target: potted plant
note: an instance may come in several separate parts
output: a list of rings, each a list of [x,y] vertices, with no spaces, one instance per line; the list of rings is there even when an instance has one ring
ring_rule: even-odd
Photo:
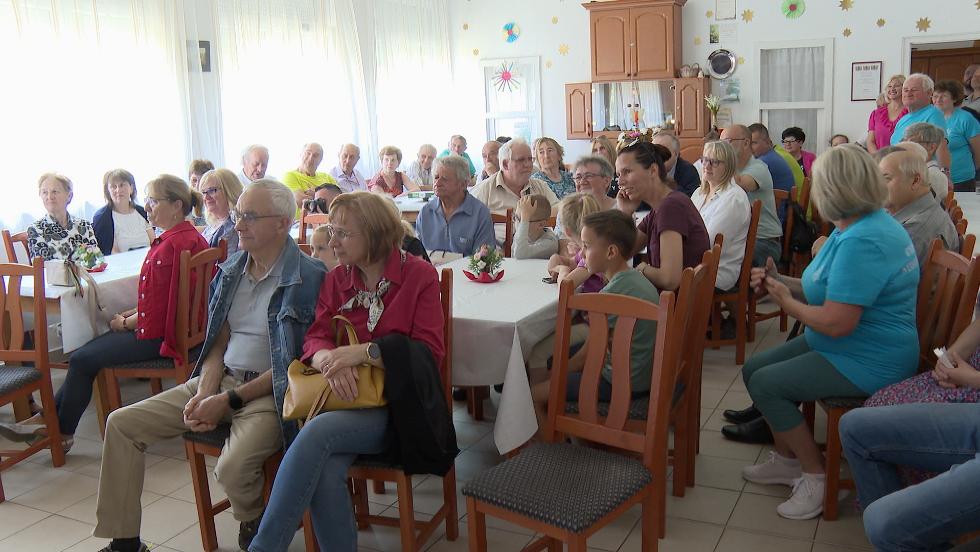
[[[483,283],[491,283],[499,281],[504,276],[504,270],[500,269],[504,258],[502,251],[495,247],[491,248],[485,244],[469,259],[469,270],[463,270],[464,274],[472,281]]]

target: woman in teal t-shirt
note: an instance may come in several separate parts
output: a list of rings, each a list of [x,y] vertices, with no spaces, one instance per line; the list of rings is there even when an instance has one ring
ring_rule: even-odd
[[[974,191],[976,184],[975,179],[977,168],[980,164],[980,122],[970,113],[960,108],[964,97],[964,88],[958,81],[945,80],[937,82],[933,94],[933,103],[944,115],[946,122],[946,132],[951,158],[950,177],[954,185],[955,191]]]
[[[919,348],[914,313],[920,271],[912,242],[904,228],[881,208],[887,195],[883,177],[871,157],[857,146],[846,144],[824,152],[813,164],[812,200],[818,211],[837,226],[799,280],[778,275],[773,265],[753,270],[752,283],[758,292],[771,294],[776,304],[808,327],[803,335],[749,359],[742,371],[747,389],[772,430],[775,440],[775,451],[769,453],[767,462],[743,468],[744,479],[761,484],[786,484],[794,488],[791,498],[776,508],[779,515],[792,519],[809,519],[821,514],[824,494],[824,460],[798,408],[798,402],[833,397],[863,397],[915,373]]]

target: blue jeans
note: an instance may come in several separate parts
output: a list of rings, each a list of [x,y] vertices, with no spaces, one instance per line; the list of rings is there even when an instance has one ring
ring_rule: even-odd
[[[843,450],[855,479],[860,501],[865,505],[864,520],[866,535],[877,551],[923,551],[946,550],[951,540],[980,528],[980,404],[970,403],[946,404],[918,403],[858,409],[847,413],[841,420],[839,427]],[[942,474],[919,484],[904,489],[898,472],[899,465]]]
[[[269,502],[261,522],[259,530],[250,547],[250,552],[277,552],[287,550],[305,510],[310,507],[316,536],[322,549],[334,551],[357,551],[357,532],[346,481],[348,468],[359,454],[375,454],[383,452],[389,412],[387,408],[332,411],[321,414],[305,425],[288,449],[277,474]]]

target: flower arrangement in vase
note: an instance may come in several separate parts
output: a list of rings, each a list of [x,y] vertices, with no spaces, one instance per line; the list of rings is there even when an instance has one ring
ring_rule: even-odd
[[[663,130],[663,127],[656,127],[630,130],[620,133],[617,144],[617,151],[621,150],[638,142],[651,142],[654,136]]]
[[[469,270],[463,270],[464,274],[472,281],[483,283],[492,283],[500,280],[504,276],[504,271],[500,269],[504,258],[502,251],[494,247],[492,248],[485,244],[469,259]]]
[[[717,130],[716,122],[717,118],[717,114],[720,109],[721,100],[719,96],[713,95],[709,95],[704,97],[705,104],[710,113],[711,119],[711,130]]]
[[[93,245],[81,244],[74,252],[71,257],[73,261],[90,272],[99,272],[105,269],[107,265],[104,255],[98,246]]]

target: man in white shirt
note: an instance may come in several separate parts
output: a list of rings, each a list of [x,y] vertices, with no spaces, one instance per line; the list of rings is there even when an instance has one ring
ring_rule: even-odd
[[[417,159],[413,161],[406,173],[409,178],[424,189],[431,190],[434,183],[433,164],[437,154],[436,148],[430,144],[425,144],[420,147],[417,155]]]
[[[360,150],[358,146],[353,144],[344,144],[341,149],[338,155],[338,165],[334,167],[330,170],[330,175],[334,177],[343,192],[360,191],[367,191],[367,187],[365,179],[355,167],[359,161],[360,157]]]
[[[270,156],[268,148],[262,145],[254,144],[247,147],[242,156],[242,169],[237,176],[244,187],[248,187],[252,182],[263,179],[267,170]]]

